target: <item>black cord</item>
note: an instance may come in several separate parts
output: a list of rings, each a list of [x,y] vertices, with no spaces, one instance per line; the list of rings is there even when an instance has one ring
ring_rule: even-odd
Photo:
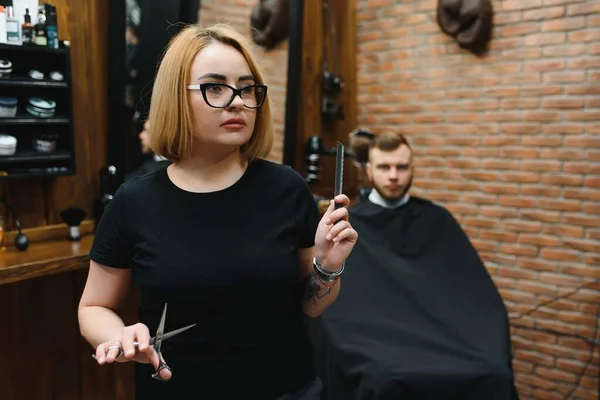
[[[22,233],[21,228],[21,226],[19,220],[16,215],[13,209],[9,204],[3,196],[1,199],[0,197],[0,202],[5,206],[11,215],[12,219],[13,219],[18,232],[20,234]]]
[[[594,353],[597,347],[600,347],[599,333],[600,323],[600,304],[597,308],[596,313],[596,318],[593,340],[578,334],[570,334],[550,329],[532,327],[520,324],[516,324],[512,321],[522,318],[533,313],[541,308],[557,301],[569,298],[583,289],[600,282],[598,279],[579,286],[574,290],[565,294],[556,296],[535,306],[530,309],[511,318],[511,325],[516,328],[541,332],[552,334],[559,336],[577,339],[582,341],[590,346],[590,354],[584,366],[578,375],[571,391],[566,395],[565,400],[569,400],[576,390],[580,387],[583,377],[593,361]],[[599,397],[600,399],[600,373],[598,377]]]
[[[557,301],[567,299],[576,294],[581,290],[600,282],[600,279],[596,279],[596,280],[588,282],[578,287],[572,291],[565,294],[559,295],[556,296],[535,306],[528,310],[511,318],[511,320],[516,320],[533,313],[537,311],[543,307],[553,303]]]

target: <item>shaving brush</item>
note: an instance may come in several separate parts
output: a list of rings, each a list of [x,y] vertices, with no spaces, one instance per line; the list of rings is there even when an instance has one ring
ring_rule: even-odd
[[[76,241],[81,240],[80,229],[80,225],[86,215],[85,211],[82,209],[71,207],[73,208],[68,208],[60,212],[60,216],[65,223],[70,227],[69,236],[69,240]]]
[[[357,166],[361,172],[358,178],[359,182],[359,190],[361,197],[365,197],[370,192],[370,188],[366,187],[365,183],[366,177],[366,165],[368,162],[369,156],[369,152],[372,140],[376,135],[369,130],[364,128],[360,128],[353,131],[349,134],[349,149],[353,156],[356,168]]]
[[[369,150],[371,142],[375,135],[367,129],[363,128],[360,128],[353,131],[349,134],[349,146],[350,150],[354,157],[356,163],[363,165],[368,162]]]

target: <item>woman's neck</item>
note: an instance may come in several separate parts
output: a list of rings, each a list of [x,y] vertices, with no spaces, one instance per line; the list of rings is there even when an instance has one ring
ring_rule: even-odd
[[[218,158],[205,158],[195,157],[177,162],[168,167],[167,172],[172,182],[181,189],[192,192],[210,192],[222,190],[232,185],[240,179],[244,173],[247,167],[247,162],[242,160],[240,151],[236,151],[224,157]]]

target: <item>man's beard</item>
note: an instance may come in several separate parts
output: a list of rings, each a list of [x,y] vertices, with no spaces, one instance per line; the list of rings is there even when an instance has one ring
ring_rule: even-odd
[[[402,189],[399,195],[389,196],[385,193],[384,189],[382,189],[375,185],[374,186],[375,189],[383,199],[389,202],[394,202],[398,201],[403,198],[410,189],[412,185],[413,180],[413,176],[411,175],[407,183]]]

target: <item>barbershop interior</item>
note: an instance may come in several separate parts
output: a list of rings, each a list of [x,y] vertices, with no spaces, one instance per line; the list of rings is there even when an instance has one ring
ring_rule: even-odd
[[[0,396],[2,400],[258,399],[265,400],[600,400],[600,0],[0,0]]]

